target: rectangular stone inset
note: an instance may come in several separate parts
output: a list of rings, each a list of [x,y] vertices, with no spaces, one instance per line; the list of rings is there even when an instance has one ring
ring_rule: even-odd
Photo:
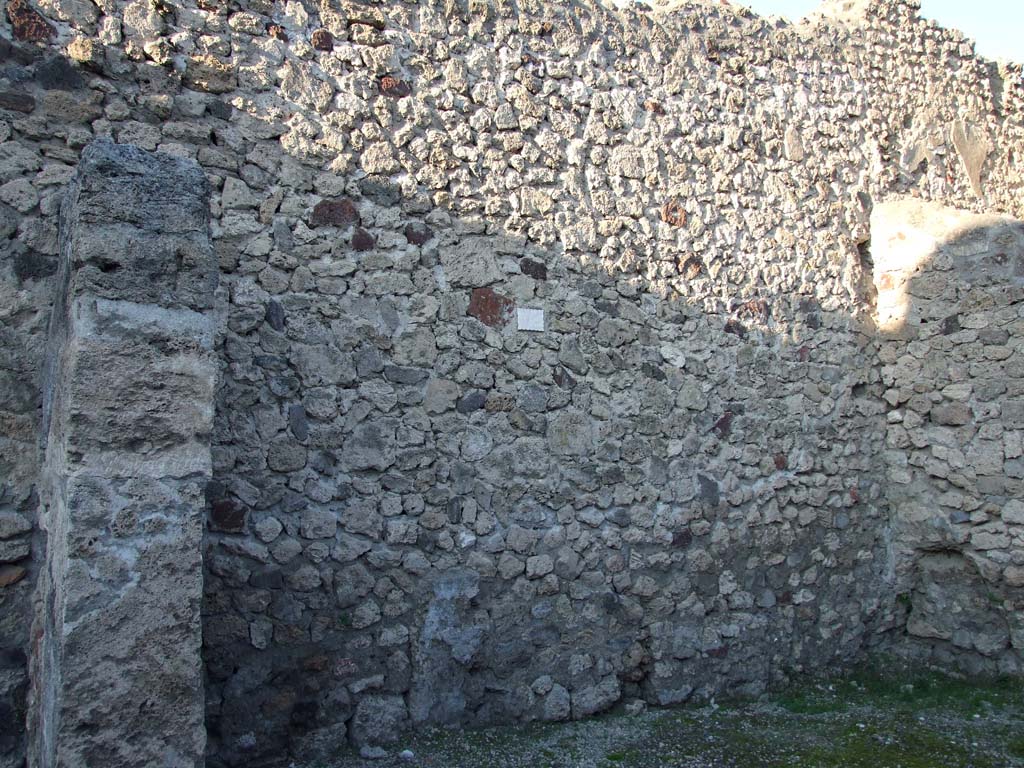
[[[544,331],[544,310],[535,308],[517,308],[517,329],[523,331],[540,332]]]

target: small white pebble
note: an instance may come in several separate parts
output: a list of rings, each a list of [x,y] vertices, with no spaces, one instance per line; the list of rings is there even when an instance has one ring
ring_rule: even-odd
[[[407,749],[402,751],[399,755],[401,759],[406,760],[412,760],[416,757],[412,750]]]

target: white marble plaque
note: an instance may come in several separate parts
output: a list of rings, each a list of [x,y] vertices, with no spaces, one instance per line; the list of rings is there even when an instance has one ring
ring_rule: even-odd
[[[539,332],[544,330],[544,312],[542,309],[526,308],[517,308],[517,324],[518,330],[525,331],[535,331]]]

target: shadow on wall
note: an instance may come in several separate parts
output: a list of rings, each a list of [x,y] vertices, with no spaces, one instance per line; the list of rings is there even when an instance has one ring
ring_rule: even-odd
[[[1024,460],[1024,223],[1007,217],[973,214],[913,198],[876,205],[871,218],[881,369],[887,413],[886,465],[897,595],[907,615],[905,641],[900,650],[913,658],[975,673],[1022,673],[1024,658]]]
[[[243,73],[255,78],[271,55],[285,74],[257,96],[228,103],[239,74],[213,56],[197,55],[186,90],[163,68],[139,65],[137,91],[124,104],[71,85],[61,108],[85,125],[105,114],[117,141],[197,157],[219,190],[214,230],[224,278],[226,323],[207,542],[204,644],[212,764],[251,765],[329,755],[341,745],[388,742],[404,725],[582,717],[634,696],[665,705],[720,693],[755,694],[793,673],[845,664],[904,621],[892,604],[885,441],[907,422],[885,423],[875,359],[877,341],[860,291],[867,280],[854,242],[867,232],[863,198],[838,195],[832,185],[874,166],[863,96],[844,65],[800,42],[824,76],[786,92],[804,59],[785,45],[741,46],[732,12],[708,7],[700,35],[640,14],[628,45],[649,55],[642,76],[618,66],[626,57],[600,40],[624,37],[621,18],[591,10],[554,29],[529,15],[506,41],[515,54],[474,53],[480,83],[472,81],[460,51],[426,83],[389,43],[373,11],[336,33],[338,46],[367,51],[320,81],[285,55],[288,41],[268,33]],[[433,17],[424,12],[416,34],[496,35],[503,20]],[[561,47],[603,75],[590,90],[538,54]],[[741,99],[734,78],[767,67],[779,102]],[[895,568],[909,595],[924,580],[908,542]],[[89,67],[117,66],[128,93],[131,64],[96,46]],[[404,97],[410,88],[445,88],[432,113]],[[543,331],[519,329],[519,309],[543,311]],[[913,346],[893,337],[882,344],[900,359]],[[471,132],[456,104],[487,120]]]

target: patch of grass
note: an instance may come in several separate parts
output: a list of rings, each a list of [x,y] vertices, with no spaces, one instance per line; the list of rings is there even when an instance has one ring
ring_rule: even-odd
[[[1024,736],[1012,738],[1007,745],[1007,750],[1013,757],[1024,758]]]
[[[813,681],[798,682],[772,699],[780,706],[793,714],[821,714],[847,711],[852,708],[867,706],[886,706],[904,712],[941,709],[972,715],[1010,707],[1024,707],[1024,688],[1018,679],[1000,678],[972,681],[928,670],[909,670],[897,668],[892,672],[881,670],[888,662],[882,664],[859,668],[847,676],[828,683]]]

